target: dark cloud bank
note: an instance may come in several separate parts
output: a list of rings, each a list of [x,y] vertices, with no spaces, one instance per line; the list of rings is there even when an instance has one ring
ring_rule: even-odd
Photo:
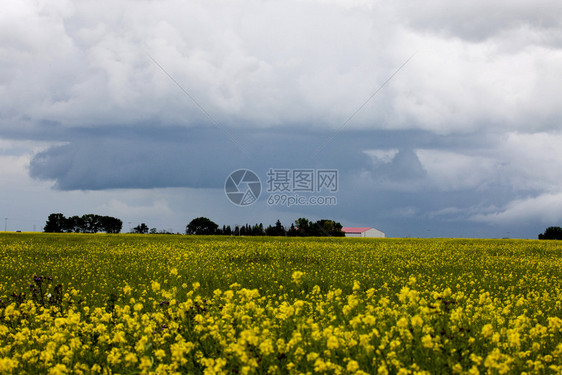
[[[497,225],[471,220],[472,216],[506,204],[517,196],[510,186],[483,180],[480,186],[458,187],[454,189],[440,189],[419,160],[417,149],[447,150],[453,148],[457,151],[474,149],[476,144],[483,145],[490,141],[478,136],[439,136],[425,131],[369,131],[323,132],[315,128],[309,131],[306,126],[277,129],[230,129],[207,127],[152,127],[140,124],[137,128],[126,126],[109,126],[105,128],[76,129],[59,136],[66,144],[52,147],[35,155],[30,164],[30,175],[37,179],[54,181],[54,188],[61,190],[105,190],[109,189],[185,187],[207,189],[222,189],[227,176],[236,169],[247,168],[256,172],[264,184],[269,168],[325,168],[338,170],[340,183],[337,207],[306,207],[306,214],[323,217],[336,217],[344,222],[382,224],[389,235],[414,236],[477,236],[481,237],[509,235],[508,231],[522,230],[522,237],[535,237],[542,225],[507,229]],[[366,150],[382,150],[378,158],[371,155]],[[294,208],[281,208],[287,212]]]

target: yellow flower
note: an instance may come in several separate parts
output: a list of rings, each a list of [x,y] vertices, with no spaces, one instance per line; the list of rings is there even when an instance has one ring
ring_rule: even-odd
[[[493,327],[491,324],[487,324],[482,327],[482,334],[484,337],[488,337],[492,335],[493,333]]]
[[[3,358],[0,358],[0,373],[10,373],[18,367],[18,361],[7,357]]]
[[[154,352],[154,356],[160,361],[162,361],[166,356],[166,352],[164,350],[160,349],[159,349]]]
[[[337,337],[336,336],[332,336],[328,338],[327,343],[327,348],[330,349],[337,349],[339,346],[339,342]]]
[[[354,360],[350,360],[347,365],[346,368],[348,372],[353,373],[359,370],[359,366],[358,362]]]
[[[118,348],[112,348],[111,352],[107,355],[107,360],[110,364],[115,365],[119,364],[121,360],[121,355]]]
[[[409,324],[408,319],[404,317],[401,317],[397,322],[397,326],[400,328],[404,329],[408,328]]]
[[[267,339],[258,345],[261,352],[265,355],[272,354],[274,351],[273,343],[272,343],[271,339]]]
[[[388,375],[388,370],[385,364],[382,364],[382,365],[378,367],[377,372],[378,375]]]
[[[143,356],[141,359],[139,366],[139,367],[141,370],[145,370],[151,368],[152,366],[152,362],[150,358],[146,356]]]
[[[480,375],[480,371],[479,371],[477,366],[475,365],[474,365],[468,370],[468,374],[471,375]]]
[[[323,372],[327,370],[328,369],[326,364],[321,358],[317,358],[314,364],[314,371],[317,372]]]
[[[68,369],[64,364],[56,364],[55,366],[49,369],[49,374],[52,375],[62,375],[67,374],[69,370]]]
[[[152,288],[153,292],[157,292],[159,291],[161,287],[160,283],[159,283],[156,281],[152,281],[151,286],[151,290]]]
[[[124,361],[130,363],[130,364],[134,364],[138,362],[137,354],[130,352],[129,353],[125,355]]]
[[[423,320],[419,315],[415,315],[411,320],[411,323],[414,328],[421,327],[423,324]]]
[[[508,330],[510,331],[508,334],[508,341],[511,347],[518,349],[520,346],[521,345],[520,336],[519,332],[512,330]]]
[[[426,334],[426,335],[422,337],[422,345],[426,348],[433,348],[433,342],[432,337],[428,334]]]
[[[473,353],[470,356],[471,361],[473,361],[476,365],[480,365],[482,362],[482,357],[477,355]]]
[[[294,283],[299,284],[302,282],[302,278],[304,275],[304,273],[300,271],[294,271],[292,275],[292,280]]]

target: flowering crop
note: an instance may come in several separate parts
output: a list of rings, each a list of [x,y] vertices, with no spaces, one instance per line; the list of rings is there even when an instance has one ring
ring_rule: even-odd
[[[498,240],[439,240],[203,237],[199,236],[5,234],[0,237],[0,360],[0,373],[36,374],[93,373],[295,374],[300,373],[369,374],[463,373],[476,374],[562,373],[562,244],[554,241]]]

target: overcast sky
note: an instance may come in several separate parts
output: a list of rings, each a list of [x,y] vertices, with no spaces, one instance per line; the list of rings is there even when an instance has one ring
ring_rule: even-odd
[[[562,226],[562,2],[553,1],[411,1],[323,0],[281,1],[113,1],[34,1],[7,0],[0,15],[0,217],[8,230],[42,230],[49,213],[60,212],[68,216],[95,213],[122,218],[125,232],[144,221],[148,226],[182,233],[190,219],[205,215],[219,224],[272,223],[279,218],[286,226],[299,217],[336,219],[345,226],[377,227],[391,237],[501,237],[534,238],[548,226]],[[325,169],[338,170],[338,191],[304,195],[336,196],[337,205],[285,207],[267,204],[268,170]],[[254,204],[242,207],[231,204],[223,189],[228,175],[237,168],[254,170],[262,182],[262,194]]]

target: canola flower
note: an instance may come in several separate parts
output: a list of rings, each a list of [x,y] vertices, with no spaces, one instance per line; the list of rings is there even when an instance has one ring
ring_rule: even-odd
[[[338,374],[419,374],[442,373],[479,374],[562,373],[562,305],[560,270],[562,246],[550,241],[409,240],[244,239],[196,238],[183,236],[25,235],[6,235],[0,237],[4,252],[0,268],[6,276],[0,285],[0,374],[120,373],[163,374],[181,373],[212,374],[230,373],[267,374],[333,373]]]

